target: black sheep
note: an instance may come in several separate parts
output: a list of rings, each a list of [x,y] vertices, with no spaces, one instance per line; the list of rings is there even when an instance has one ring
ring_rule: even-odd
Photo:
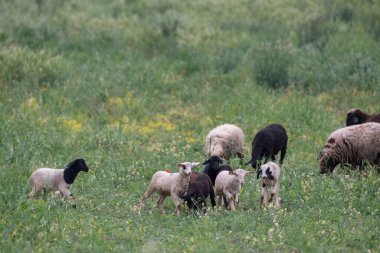
[[[365,123],[370,122],[375,122],[380,123],[380,113],[370,115],[364,112],[359,109],[354,108],[354,109],[349,110],[347,113],[346,126],[348,126]]]
[[[231,170],[233,169],[229,166],[227,165],[223,165],[222,166],[223,162],[218,156],[212,156],[204,162],[203,165],[206,165],[204,170],[203,173],[207,174],[210,178],[214,187],[215,183],[215,180],[220,171],[225,170],[233,171]]]
[[[207,206],[206,201],[206,197],[210,196],[211,203],[213,208],[216,205],[215,200],[215,195],[213,187],[211,180],[208,175],[204,174],[196,174],[190,182],[188,187],[187,194],[183,196],[178,196],[181,198],[185,200],[190,211],[191,210],[198,209],[198,203],[204,204],[202,206],[202,207],[206,207]]]
[[[217,156],[211,156],[211,157],[202,164],[205,165],[206,165],[204,170],[203,173],[207,174],[211,180],[213,186],[215,186],[215,181],[217,176],[220,172],[225,170],[228,171],[232,171],[232,169],[229,165],[225,164],[226,165],[221,164],[224,162]],[[227,199],[225,197],[223,198],[225,206],[227,207],[228,205]]]
[[[250,161],[245,165],[251,164],[254,169],[257,169],[260,165],[260,161],[265,157],[265,164],[269,158],[275,162],[275,156],[281,149],[280,164],[282,164],[286,153],[288,137],[285,129],[282,125],[278,124],[271,124],[260,130],[255,136],[252,142],[252,157]],[[259,170],[257,173],[259,176]]]

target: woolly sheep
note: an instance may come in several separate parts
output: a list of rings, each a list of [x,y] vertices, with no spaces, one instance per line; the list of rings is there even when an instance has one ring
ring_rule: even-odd
[[[261,166],[261,171],[260,176],[261,174],[262,185],[261,200],[260,205],[262,206],[272,201],[273,197],[274,199],[274,203],[275,207],[279,207],[280,205],[279,188],[279,182],[281,170],[279,165],[273,162],[269,162]],[[273,186],[272,191],[268,201],[269,191],[269,186]]]
[[[197,205],[199,201],[200,203],[204,205],[200,207],[205,207],[207,206],[206,201],[206,197],[210,196],[211,203],[213,208],[216,204],[215,203],[215,196],[213,186],[211,180],[208,175],[204,174],[196,174],[192,173],[191,177],[195,178],[194,179],[190,179],[190,182],[188,187],[187,194],[183,196],[178,196],[183,199],[184,199],[188,206],[189,210],[197,209],[198,207]],[[193,177],[193,174],[197,176]]]
[[[249,175],[253,172],[247,171],[243,169],[238,169],[234,171],[221,171],[218,175],[216,179],[215,184],[216,204],[221,207],[222,198],[220,197],[225,197],[229,203],[227,207],[228,210],[235,211],[236,195],[240,193],[241,185],[244,184],[244,179],[246,175]]]
[[[234,125],[230,124],[223,124],[213,129],[207,134],[205,148],[208,156],[218,156],[227,160],[231,158],[236,155],[241,159],[244,157],[243,152],[243,148],[245,140],[245,136],[242,130],[238,127]]]
[[[281,165],[286,154],[288,137],[285,129],[282,125],[278,124],[271,124],[260,130],[255,136],[252,142],[252,157],[250,161],[246,165],[250,164],[255,169],[257,169],[259,165],[257,162],[265,158],[264,164],[269,159],[275,161],[275,155],[281,150],[281,155],[279,161]],[[257,178],[260,172],[261,171],[257,171]]]
[[[351,109],[347,112],[346,126],[354,125],[359,124],[370,122],[375,122],[380,123],[380,113],[370,115],[364,112],[359,109],[355,108]]]
[[[169,173],[165,171],[159,171],[155,173],[152,177],[150,184],[140,201],[140,210],[144,207],[144,203],[146,199],[150,197],[153,193],[157,191],[159,195],[159,197],[157,201],[157,205],[161,213],[165,213],[163,206],[163,200],[170,195],[176,207],[178,217],[181,215],[180,200],[179,195],[185,195],[188,188],[191,173],[191,169],[199,165],[199,163],[183,162],[176,165],[180,167],[180,173]]]
[[[377,166],[379,171],[380,165],[380,123],[365,123],[363,124],[350,126],[339,129],[333,132],[328,138],[323,150],[319,153],[320,172],[321,174],[326,173],[333,172],[334,168],[339,164],[352,165],[353,168],[361,168],[366,161],[373,165]]]
[[[88,172],[89,169],[84,159],[76,159],[68,164],[65,169],[40,168],[33,172],[29,179],[32,190],[29,195],[30,198],[34,198],[42,191],[46,192],[46,197],[49,191],[59,191],[62,200],[65,198],[72,198],[72,195],[69,190],[79,172],[82,171]],[[75,203],[72,207],[76,208]]]

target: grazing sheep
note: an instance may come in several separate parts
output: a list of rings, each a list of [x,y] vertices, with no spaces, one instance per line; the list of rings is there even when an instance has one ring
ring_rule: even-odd
[[[377,166],[378,170],[380,169],[380,123],[365,123],[363,124],[350,126],[339,129],[333,132],[328,138],[323,150],[319,153],[320,172],[321,174],[326,173],[331,173],[338,164],[347,165],[351,165],[352,167],[361,169],[365,162]]]
[[[375,122],[380,123],[380,113],[369,115],[366,113],[360,110],[361,109],[353,108],[355,109],[350,109],[347,113],[346,126],[348,126],[365,123],[370,122]]]
[[[191,176],[196,179],[190,179],[190,182],[187,190],[187,194],[183,196],[178,196],[183,199],[184,199],[188,206],[189,210],[197,209],[198,207],[197,205],[200,201],[204,208],[208,205],[206,203],[206,199],[210,194],[210,199],[213,208],[216,204],[215,203],[215,196],[213,186],[211,180],[208,175],[204,174],[199,174],[197,173],[195,177],[193,177],[194,172]],[[199,198],[201,200],[199,201],[198,200]]]
[[[62,201],[65,197],[68,198],[72,198],[72,195],[69,190],[79,172],[82,171],[88,172],[89,169],[84,159],[76,159],[68,164],[65,169],[40,168],[33,172],[29,179],[32,190],[29,195],[30,198],[34,198],[42,191],[46,192],[46,197],[49,191],[59,191]],[[76,208],[75,203],[72,207]]]
[[[255,136],[252,142],[252,157],[250,161],[245,165],[251,164],[254,169],[257,169],[259,166],[259,162],[265,157],[265,163],[270,159],[275,161],[275,156],[281,149],[280,164],[282,164],[286,153],[288,137],[285,129],[282,125],[278,124],[271,124],[260,130]],[[260,171],[257,171],[257,178],[258,178]]]
[[[227,206],[227,210],[235,211],[236,197],[239,193],[241,189],[241,185],[244,184],[244,177],[251,174],[253,172],[240,169],[233,171],[221,171],[218,175],[215,182],[216,204],[221,206],[221,197],[225,197],[229,203]]]
[[[269,162],[261,166],[261,171],[260,176],[261,174],[262,185],[261,200],[260,205],[262,206],[272,201],[272,200],[274,196],[274,203],[275,207],[279,207],[280,205],[279,188],[279,181],[281,170],[279,165],[273,162]],[[273,186],[272,191],[268,201],[269,190],[269,186]]]
[[[207,134],[205,148],[208,156],[218,156],[227,160],[228,160],[236,155],[241,159],[244,157],[243,152],[243,148],[245,140],[245,136],[242,130],[238,127],[234,125],[230,124],[223,124],[213,129]]]
[[[163,206],[163,202],[166,197],[170,196],[175,204],[178,216],[181,216],[180,199],[179,195],[185,195],[188,188],[191,173],[191,169],[199,165],[199,163],[183,162],[176,165],[180,167],[180,173],[169,173],[165,171],[159,171],[155,173],[152,177],[150,184],[140,201],[140,210],[144,207],[144,203],[146,199],[150,197],[156,190],[159,194],[157,205],[161,213],[165,213]]]

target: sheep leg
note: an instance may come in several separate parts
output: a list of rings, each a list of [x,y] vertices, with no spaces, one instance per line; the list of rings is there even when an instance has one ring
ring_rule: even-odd
[[[209,192],[210,196],[210,199],[212,207],[214,207],[216,205],[215,198],[215,193],[213,188],[211,184]]]
[[[239,152],[236,153],[239,159],[240,159],[239,163],[241,167],[244,165],[243,160],[245,157],[243,153]]]
[[[281,149],[281,151],[280,162],[279,160],[281,166],[283,163],[284,158],[286,154],[287,145],[283,145],[285,146]]]
[[[171,195],[173,201],[176,207],[177,215],[178,216],[182,215],[181,214],[181,203],[180,199],[177,194],[173,193]]]
[[[141,210],[145,205],[145,203],[146,199],[147,199],[155,192],[155,188],[150,186],[148,188],[142,197],[140,201],[140,212]]]
[[[47,201],[48,201],[48,192],[45,188],[43,191],[44,200]]]
[[[218,206],[222,206],[222,197],[219,195],[217,195],[216,198],[216,205]]]
[[[266,186],[262,188],[261,198],[261,202],[260,204],[261,206],[265,205],[268,201],[268,193],[269,195],[268,187]]]
[[[63,196],[63,198],[68,198],[73,208],[76,208],[75,200],[72,194],[68,189],[64,187],[60,187],[59,190]]]
[[[271,200],[274,195],[275,199],[275,203],[274,203],[276,207],[279,207],[280,206],[279,202],[280,200],[278,192],[279,192],[279,183],[277,182],[276,181],[272,191],[271,196]]]
[[[236,210],[235,207],[235,200],[233,195],[228,191],[224,191],[224,194],[228,201],[229,201],[229,206],[228,204],[227,209],[231,211],[235,211]]]
[[[237,194],[234,196],[235,202],[236,207],[239,203],[239,194]]]
[[[161,214],[165,214],[165,209],[164,211],[163,205],[164,199],[167,197],[164,195],[160,194],[159,199],[158,197],[157,205],[161,213]]]
[[[40,189],[35,188],[37,187],[32,187],[32,190],[29,195],[29,198],[33,199],[37,196],[40,191]]]

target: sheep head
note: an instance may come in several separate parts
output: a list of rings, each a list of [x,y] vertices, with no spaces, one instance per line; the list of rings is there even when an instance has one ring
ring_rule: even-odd
[[[350,110],[347,112],[346,126],[349,126],[364,123],[368,116],[365,112],[364,112],[359,109],[355,108]]]
[[[330,157],[326,151],[321,151],[321,152],[318,157],[320,168],[320,172],[321,174],[332,173],[334,169],[339,162],[339,161],[336,160]]]
[[[220,157],[216,156],[212,156],[204,162],[203,165],[208,165],[206,164],[210,165],[208,167],[208,169],[214,170],[217,170],[218,168],[223,162]],[[208,173],[206,172],[205,172],[206,174]]]
[[[89,169],[84,159],[80,158],[78,159],[76,159],[68,164],[66,167],[68,168],[72,168],[77,171],[83,171],[88,172]]]
[[[224,139],[220,137],[213,137],[211,140],[208,152],[209,155],[222,157],[224,154],[224,147],[226,146],[225,143]]]
[[[235,180],[241,185],[245,183],[245,176],[253,174],[252,173],[252,171],[247,171],[243,169],[238,169],[234,171],[229,171],[230,176],[231,175],[234,175],[235,176]]]
[[[182,163],[178,163],[177,166],[180,167],[180,172],[181,174],[190,175],[191,173],[192,168],[193,168],[199,165],[201,163],[194,162],[196,163],[192,162],[184,162]]]

